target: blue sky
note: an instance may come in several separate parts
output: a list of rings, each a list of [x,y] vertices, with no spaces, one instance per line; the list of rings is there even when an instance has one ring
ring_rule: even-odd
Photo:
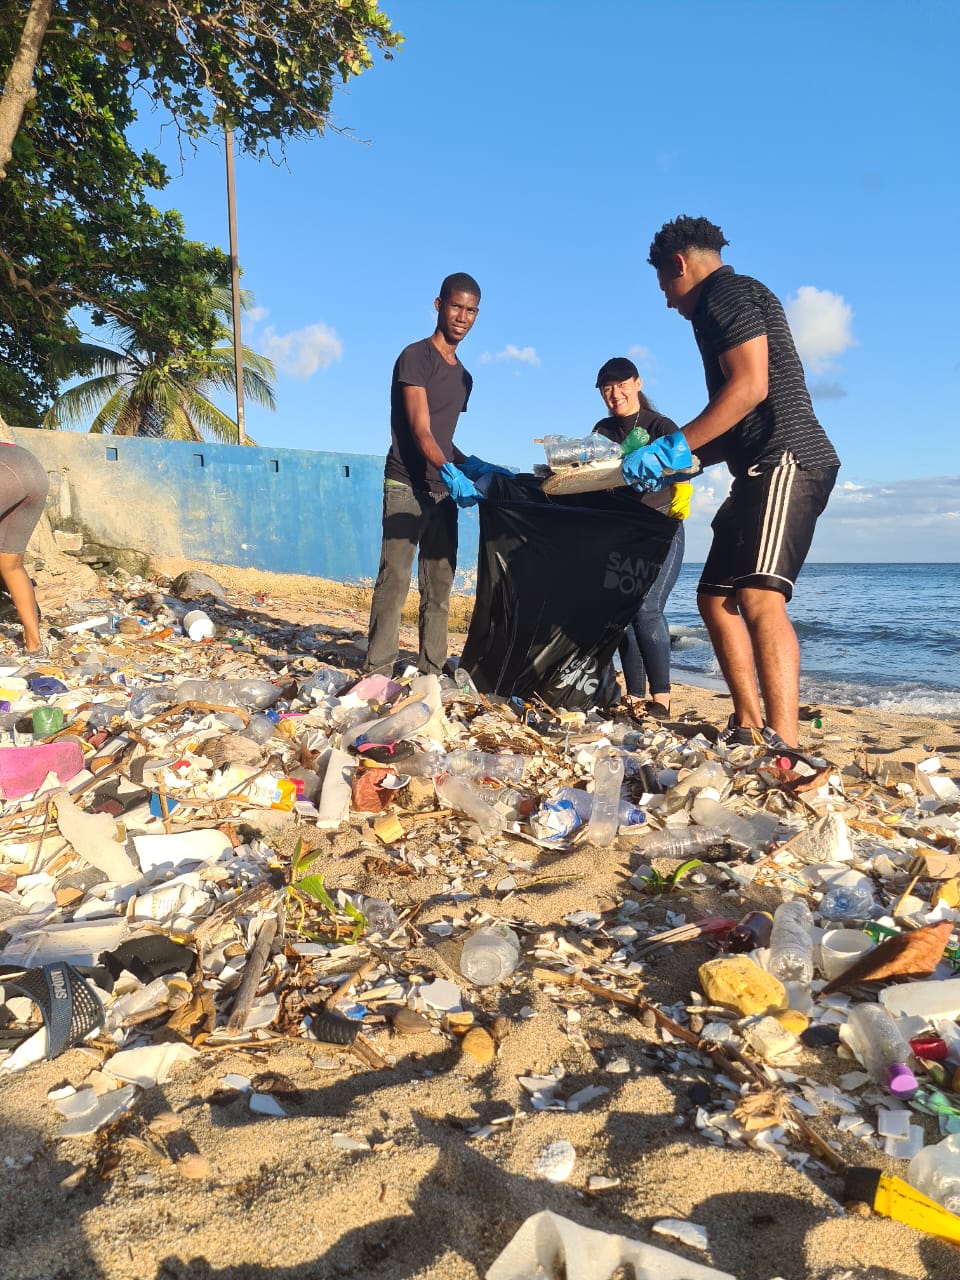
[[[381,454],[388,444],[388,388],[393,360],[405,344],[432,332],[438,283],[450,270],[469,270],[483,287],[481,313],[459,354],[476,379],[474,397],[456,436],[463,450],[525,469],[544,458],[534,439],[547,432],[584,435],[605,410],[593,383],[600,363],[616,353],[634,356],[655,406],[682,425],[705,403],[702,368],[689,324],[666,309],[646,258],[652,233],[676,214],[704,215],[720,224],[731,243],[724,260],[770,285],[787,306],[819,414],[844,464],[810,558],[822,560],[960,560],[960,347],[956,311],[960,176],[957,158],[959,7],[953,2],[677,0],[588,6],[572,0],[384,0],[383,7],[407,41],[392,62],[379,62],[336,96],[336,123],[354,134],[295,143],[279,165],[237,157],[239,252],[246,285],[257,298],[245,337],[278,364],[278,412],[248,409],[247,430],[264,445]],[[143,113],[137,141],[156,147],[175,175],[161,201],[182,210],[189,235],[227,246],[222,150],[206,142],[181,159],[159,118]],[[688,532],[688,559],[703,558],[711,515],[727,487],[726,468],[713,468],[700,481]]]

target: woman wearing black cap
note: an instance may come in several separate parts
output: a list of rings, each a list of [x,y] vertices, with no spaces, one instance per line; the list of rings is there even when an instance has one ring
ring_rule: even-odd
[[[641,711],[660,719],[666,718],[670,709],[670,634],[664,614],[665,603],[679,575],[684,549],[683,520],[689,512],[692,487],[689,483],[677,483],[659,491],[641,496],[639,500],[676,520],[676,529],[672,543],[658,575],[636,615],[626,629],[619,652],[626,688],[626,700],[633,712]],[[620,444],[635,432],[634,450],[654,439],[677,432],[678,428],[673,421],[655,411],[642,391],[642,382],[636,366],[627,357],[617,357],[607,361],[599,371],[596,383],[610,415],[599,421],[592,430]]]

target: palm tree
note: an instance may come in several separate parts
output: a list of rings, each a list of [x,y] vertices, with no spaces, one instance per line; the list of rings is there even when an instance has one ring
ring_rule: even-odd
[[[205,352],[161,354],[140,350],[136,334],[126,326],[113,325],[118,340],[116,347],[83,342],[62,347],[53,359],[54,372],[61,378],[80,376],[83,380],[61,392],[43,418],[43,426],[51,430],[88,425],[91,433],[196,441],[211,438],[226,443],[237,443],[237,424],[211,400],[215,392],[236,392],[235,354],[227,325],[231,304],[229,291],[215,286],[211,296],[223,341]],[[274,366],[271,360],[243,346],[243,396],[275,411]],[[240,297],[245,310],[251,305],[252,296],[245,290]]]

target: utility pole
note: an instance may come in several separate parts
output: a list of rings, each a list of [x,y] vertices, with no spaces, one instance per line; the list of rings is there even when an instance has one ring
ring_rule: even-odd
[[[237,438],[238,446],[246,443],[244,408],[240,294],[235,191],[233,130],[225,126],[226,171],[232,304],[232,317],[236,388]]]

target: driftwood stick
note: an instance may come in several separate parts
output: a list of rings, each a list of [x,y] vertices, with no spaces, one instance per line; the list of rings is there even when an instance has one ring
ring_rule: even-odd
[[[276,916],[272,916],[265,920],[260,929],[255,943],[249,955],[233,1008],[227,1023],[227,1031],[232,1033],[243,1031],[278,928],[278,920]]]

